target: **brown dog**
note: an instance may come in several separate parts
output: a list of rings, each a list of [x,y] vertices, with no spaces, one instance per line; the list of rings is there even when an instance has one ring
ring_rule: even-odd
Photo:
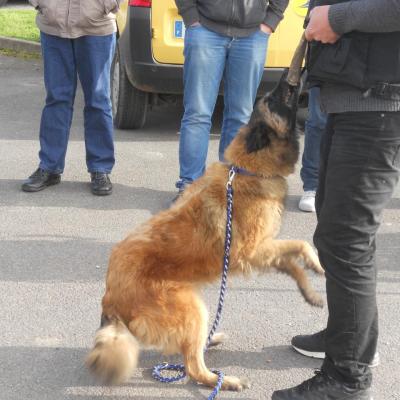
[[[210,386],[216,385],[217,376],[205,366],[203,354],[207,336],[208,315],[206,307],[199,294],[199,289],[202,285],[221,279],[226,219],[226,188],[229,166],[222,163],[215,163],[208,168],[205,175],[191,185],[173,207],[156,215],[114,247],[111,255],[103,300],[102,326],[96,335],[94,347],[87,359],[88,367],[105,381],[115,383],[128,379],[137,363],[139,345],[158,349],[167,354],[179,353],[183,355],[186,372],[194,380]],[[322,300],[309,284],[305,270],[298,265],[299,260],[304,266],[323,274],[318,258],[309,244],[300,240],[274,240],[280,226],[287,186],[285,177],[293,172],[298,156],[298,141],[295,131],[297,89],[287,83],[284,76],[275,90],[258,101],[248,124],[242,128],[225,153],[226,161],[255,175],[237,174],[233,181],[234,198],[230,274],[248,274],[254,271],[266,271],[274,268],[293,277],[306,301],[313,305],[322,306]],[[246,380],[226,375],[222,389],[240,390],[247,386]],[[222,336],[217,334],[213,339],[215,343],[221,342]]]

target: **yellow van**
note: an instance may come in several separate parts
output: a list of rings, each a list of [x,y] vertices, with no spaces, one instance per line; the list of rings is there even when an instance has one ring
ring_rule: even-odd
[[[135,129],[143,127],[145,123],[147,110],[151,107],[166,101],[172,101],[174,97],[183,93],[183,83],[182,79],[183,65],[183,41],[185,29],[182,19],[178,14],[174,0],[129,0],[123,4],[117,16],[118,36],[117,49],[112,68],[111,82],[113,114],[116,127],[123,129]],[[271,36],[268,47],[268,55],[262,81],[259,90],[260,94],[270,89],[279,79],[283,69],[289,65],[291,58],[300,38],[308,4],[308,0],[290,0],[283,20],[275,33]]]

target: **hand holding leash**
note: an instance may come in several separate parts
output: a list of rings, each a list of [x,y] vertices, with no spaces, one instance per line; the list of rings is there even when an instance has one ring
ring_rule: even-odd
[[[309,41],[315,40],[324,43],[334,43],[338,40],[340,36],[335,32],[333,30],[330,24],[328,15],[330,6],[328,5],[326,6],[319,6],[312,9],[310,13],[309,20],[307,27],[305,31],[305,38]]]

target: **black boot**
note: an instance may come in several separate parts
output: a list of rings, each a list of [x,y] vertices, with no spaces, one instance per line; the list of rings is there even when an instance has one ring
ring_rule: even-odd
[[[372,395],[370,389],[358,389],[350,387],[330,377],[325,373],[321,371],[316,371],[316,375],[310,379],[305,381],[299,385],[295,387],[287,389],[275,391],[272,396],[272,400],[372,400]]]
[[[107,173],[93,172],[95,173],[91,173],[91,192],[95,195],[101,196],[106,195],[110,195],[112,192],[112,184],[109,177]]]
[[[39,168],[21,185],[22,190],[26,192],[35,192],[40,191],[44,189],[49,186],[54,185],[59,183],[61,179],[61,175],[59,174],[49,172]]]

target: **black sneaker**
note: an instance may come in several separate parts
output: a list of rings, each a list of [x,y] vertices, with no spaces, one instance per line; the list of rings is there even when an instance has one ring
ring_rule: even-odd
[[[299,385],[295,387],[287,389],[275,391],[272,395],[272,400],[372,400],[372,395],[370,389],[359,389],[353,388],[333,379],[322,371],[316,371],[316,375],[310,379],[305,381]]]
[[[311,335],[300,335],[293,337],[291,342],[292,346],[295,350],[301,354],[306,356],[315,358],[324,359],[325,357],[325,335],[326,329]],[[373,359],[368,367],[373,368],[379,365],[380,361],[379,353],[376,352]]]
[[[179,182],[176,182],[175,186],[178,190],[178,192],[173,198],[170,203],[170,207],[171,206],[183,195],[184,191],[190,184],[191,183],[184,183],[181,181],[177,181]]]
[[[184,189],[179,189],[177,194],[175,195],[171,201],[170,205],[172,205],[183,195]]]
[[[106,195],[110,195],[112,192],[112,184],[109,177],[107,173],[93,172],[95,173],[91,173],[91,192],[95,195],[102,196]]]
[[[49,172],[39,168],[22,184],[21,189],[26,192],[37,192],[42,190],[49,186],[54,185],[59,183],[61,179],[61,175],[59,174]]]

